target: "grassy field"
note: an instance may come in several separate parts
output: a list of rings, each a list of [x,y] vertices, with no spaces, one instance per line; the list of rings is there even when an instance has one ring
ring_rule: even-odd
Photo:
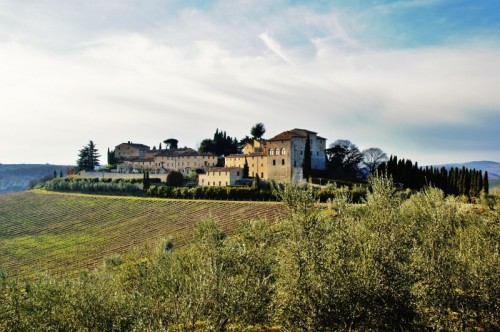
[[[285,205],[278,203],[268,203],[217,201],[194,201],[72,194],[35,191],[0,195],[0,269],[5,271],[9,276],[26,276],[43,270],[53,274],[77,273],[80,271],[94,268],[102,264],[104,258],[114,253],[122,254],[152,241],[170,237],[178,247],[186,242],[192,234],[193,229],[202,219],[211,217],[218,221],[225,231],[230,232],[242,221],[250,219],[263,219],[274,221],[286,215]]]

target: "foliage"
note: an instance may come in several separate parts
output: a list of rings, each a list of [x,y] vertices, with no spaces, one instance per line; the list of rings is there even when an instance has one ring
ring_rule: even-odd
[[[379,148],[372,147],[364,150],[361,152],[363,156],[363,160],[362,163],[364,164],[368,171],[368,173],[372,175],[375,174],[381,164],[387,161],[388,159],[387,155]]]
[[[170,138],[163,141],[165,144],[167,149],[177,149],[178,147],[178,140],[173,138]],[[161,142],[160,144],[160,150],[161,148]]]
[[[431,166],[423,168],[419,167],[417,163],[413,164],[411,160],[399,159],[395,156],[391,156],[387,162],[380,165],[379,169],[380,173],[389,175],[393,178],[395,182],[400,184],[405,188],[419,190],[426,186],[431,185],[443,190],[445,194],[449,195],[473,197],[479,197],[483,190],[487,195],[489,188],[487,173],[486,171],[483,179],[482,171],[472,170],[462,167],[462,169],[456,168],[447,169],[443,167],[440,168]]]
[[[172,171],[168,173],[166,179],[166,185],[172,187],[182,187],[184,182],[184,178],[181,172],[176,171]]]
[[[246,156],[245,158],[245,162],[244,164],[242,177],[244,178],[248,178],[249,176],[249,167],[248,162]]]
[[[348,140],[338,140],[331,144],[329,148],[325,150],[326,160],[326,169],[330,177],[341,180],[357,180],[360,176],[360,171],[359,166],[363,160],[363,156],[356,145],[355,145]]]
[[[80,150],[79,151],[77,163],[78,170],[93,171],[95,167],[99,165],[99,160],[100,156],[96,147],[92,140],[90,140],[89,143]]]
[[[465,205],[455,198],[446,196],[439,189],[428,188],[408,198],[401,197],[389,177],[372,178],[365,205],[351,206],[348,191],[330,201],[328,210],[318,204],[315,190],[308,184],[283,186],[277,194],[288,206],[291,217],[281,222],[244,222],[229,237],[216,221],[208,219],[199,224],[190,243],[184,246],[171,246],[171,240],[132,253],[126,258],[111,256],[100,270],[76,278],[56,279],[46,275],[34,280],[0,279],[0,330],[89,330],[250,331],[337,331],[477,330],[498,331],[500,286],[499,211],[480,206]]]
[[[227,135],[225,131],[220,131],[217,129],[214,135],[213,139],[205,139],[200,143],[199,152],[202,153],[212,153],[218,156],[226,156],[231,154],[235,154],[239,152],[239,143],[237,139]]]
[[[265,127],[263,123],[257,123],[251,128],[250,133],[251,134],[253,139],[258,139],[262,138],[262,137],[266,131]]]

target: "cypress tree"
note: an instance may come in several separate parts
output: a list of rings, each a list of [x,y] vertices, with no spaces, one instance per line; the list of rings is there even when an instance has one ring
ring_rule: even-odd
[[[246,157],[245,156],[245,161],[243,169],[243,178],[248,178],[249,176],[249,167],[248,162]]]
[[[60,175],[61,179],[63,177],[63,173],[61,169],[60,171]]]
[[[447,194],[448,194],[448,173],[445,167],[443,167],[441,168],[440,179],[440,186],[444,193]]]
[[[149,189],[151,184],[149,176],[149,171],[144,171],[143,176],[143,190],[145,191]]]
[[[489,194],[489,186],[488,173],[486,170],[484,174],[483,185],[483,189],[485,193],[485,194]]]
[[[311,175],[311,146],[310,137],[308,133],[305,144],[304,156],[303,165],[303,176],[307,181]]]

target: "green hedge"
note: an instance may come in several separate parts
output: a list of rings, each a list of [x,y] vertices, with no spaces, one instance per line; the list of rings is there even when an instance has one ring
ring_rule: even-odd
[[[138,194],[142,193],[142,189],[138,187],[135,183],[140,183],[143,181],[126,181],[129,180],[137,180],[135,179],[129,179],[122,181],[115,181],[110,178],[105,178],[101,179],[95,178],[58,178],[45,182],[41,188],[51,191],[74,192],[87,193],[114,194]]]
[[[272,201],[277,201],[278,198],[271,189],[257,189],[249,187],[196,187],[192,188],[182,187],[156,186],[152,186],[147,192],[150,196],[154,197],[180,199],[197,199],[220,200],[237,200]],[[344,187],[342,188],[325,188],[315,191],[317,199],[321,202],[325,202],[336,197],[340,194],[348,193],[353,203],[361,203],[366,198],[366,190],[362,188],[357,187],[350,189]]]

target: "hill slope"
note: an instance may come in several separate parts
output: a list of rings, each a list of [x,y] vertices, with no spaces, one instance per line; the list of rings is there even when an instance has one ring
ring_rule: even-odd
[[[171,237],[175,244],[179,245],[186,241],[198,223],[204,218],[212,217],[219,221],[222,228],[229,232],[245,219],[264,219],[272,221],[283,217],[286,213],[285,206],[280,203],[176,200],[70,194],[35,191],[0,195],[0,268],[11,276],[32,274],[37,271],[46,271],[56,274],[74,273],[99,266],[105,257],[113,253],[125,253],[135,246],[141,246],[151,240]]]
[[[448,169],[452,167],[456,167],[461,168],[464,166],[469,169],[473,169],[485,171],[488,171],[488,177],[491,179],[500,179],[500,163],[492,161],[470,161],[472,162],[460,163],[456,163],[440,165],[434,165],[437,167],[444,167]]]
[[[22,191],[28,189],[30,181],[39,179],[45,176],[52,176],[54,171],[59,175],[61,173],[66,174],[68,168],[72,168],[70,166],[43,164],[0,164],[0,194],[3,193]]]

